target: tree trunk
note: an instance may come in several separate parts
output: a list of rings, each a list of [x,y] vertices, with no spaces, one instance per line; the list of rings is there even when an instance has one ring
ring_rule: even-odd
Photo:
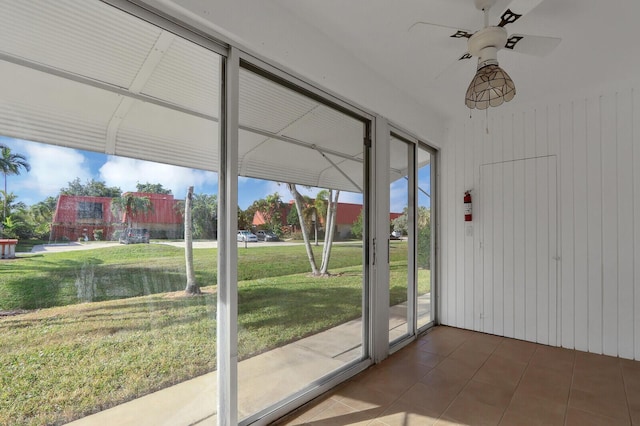
[[[200,289],[196,282],[193,261],[192,232],[192,216],[193,186],[189,186],[187,196],[185,202],[185,214],[184,219],[185,227],[184,232],[186,272],[187,282],[186,284],[185,293],[189,295],[201,294]]]
[[[328,268],[330,257],[335,231],[335,220],[337,213],[338,200],[340,191],[336,189],[335,198],[333,196],[333,191],[330,190],[327,210],[325,230],[325,239],[323,249],[321,266],[320,271],[320,275],[326,275],[328,272]]]
[[[314,213],[314,234],[315,238],[314,242],[315,246],[318,246],[318,229],[317,222],[319,218],[317,214],[318,213]]]
[[[3,173],[4,175],[4,194],[3,207],[3,223],[6,222],[6,218],[7,214],[6,215],[7,203],[7,173]]]
[[[297,190],[295,184],[287,184],[288,189],[294,197],[294,199],[297,210],[299,221],[300,226],[304,241],[308,257],[309,262],[312,270],[312,274],[315,276],[319,275],[319,273],[315,260],[314,254],[312,250],[308,235],[308,233],[303,215],[304,203],[303,199],[301,195]]]

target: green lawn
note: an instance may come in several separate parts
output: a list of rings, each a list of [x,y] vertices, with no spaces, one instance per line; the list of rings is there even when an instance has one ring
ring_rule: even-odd
[[[85,301],[97,301],[131,297],[181,290],[185,285],[184,249],[160,244],[138,244],[117,246],[100,249],[41,254],[0,262],[0,310],[19,309],[34,309],[57,306],[64,306]],[[239,249],[238,281],[303,273],[310,270],[304,249],[300,246],[266,246]],[[217,249],[194,249],[194,261],[198,283],[202,286],[216,285]],[[362,264],[362,246],[357,244],[335,245],[332,250],[331,269]],[[314,248],[319,257],[321,250],[320,246]]]
[[[0,301],[3,310],[68,304],[0,318],[0,424],[59,424],[106,408],[205,373],[215,369],[216,316],[215,249],[194,250],[196,270],[205,295],[200,297],[183,297],[181,291],[184,286],[183,249],[152,244],[124,246],[76,252],[52,253],[0,263]],[[334,246],[331,271],[337,274],[329,279],[309,277],[306,256],[302,247],[272,247],[240,249],[238,308],[239,316],[239,357],[243,359],[361,316],[362,295],[362,247],[356,246]],[[401,258],[407,246],[393,245],[391,303],[403,301],[406,296],[406,261]],[[114,300],[78,304],[77,291],[84,285],[100,297]],[[128,297],[123,293],[126,288],[140,296]]]
[[[0,319],[1,338],[0,353],[0,424],[7,425],[29,425],[60,424],[93,412],[106,408],[215,369],[215,299],[213,295],[189,298],[169,298],[162,294],[114,301],[99,302],[52,308]]]

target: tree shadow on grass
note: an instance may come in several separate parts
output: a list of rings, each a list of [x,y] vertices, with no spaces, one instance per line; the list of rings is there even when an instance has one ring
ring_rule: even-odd
[[[0,309],[37,309],[67,304],[76,303],[75,292],[64,283],[68,281],[73,282],[70,278],[70,271],[82,270],[103,263],[99,258],[89,258],[82,262],[67,260],[59,260],[55,262],[39,261],[36,267],[32,266],[27,258],[18,271],[20,275],[16,278],[9,280],[0,287]]]
[[[121,299],[183,290],[186,283],[184,271],[177,269],[163,269],[139,265],[104,265],[101,259],[91,257],[82,261],[60,260],[51,263],[45,262],[38,262],[37,269],[27,272],[30,268],[25,264],[25,273],[0,286],[0,309],[36,309],[75,304],[81,302],[89,302]],[[215,282],[215,274],[204,272],[197,272],[198,280],[209,285]]]
[[[262,336],[267,335],[273,337],[261,347],[258,343],[251,355],[278,347],[299,339],[328,329],[345,322],[361,317],[362,295],[362,289],[355,287],[329,287],[317,286],[313,288],[303,287],[295,289],[270,286],[263,286],[258,289],[240,289],[238,298],[239,327],[245,335],[240,337],[246,338],[251,335]]]
[[[73,340],[78,332],[87,333],[97,337],[103,335],[112,335],[119,332],[158,331],[165,328],[198,323],[207,320],[211,320],[212,334],[215,334],[215,295],[202,297],[181,299],[157,298],[150,300],[138,299],[131,303],[88,304],[69,312],[63,312],[57,315],[41,317],[27,316],[17,316],[8,321],[0,322],[0,330],[14,330],[35,327],[46,326],[49,334],[55,330],[56,338],[60,339],[64,335],[68,336],[65,340]]]

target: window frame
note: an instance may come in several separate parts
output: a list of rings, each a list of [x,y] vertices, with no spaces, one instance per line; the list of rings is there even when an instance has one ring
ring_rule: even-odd
[[[437,323],[439,275],[438,228],[438,150],[380,115],[360,106],[249,50],[213,30],[207,25],[188,16],[178,15],[168,6],[151,7],[142,0],[100,0],[105,3],[153,24],[216,53],[222,57],[220,107],[218,183],[218,304],[217,317],[218,397],[217,406],[218,424],[237,424],[237,254],[236,233],[237,227],[238,151],[239,71],[242,66],[262,73],[291,88],[365,122],[363,174],[365,183],[363,194],[365,208],[363,273],[365,282],[363,298],[363,345],[366,354],[361,361],[330,377],[324,377],[287,399],[244,420],[242,424],[268,424],[358,373],[414,340],[417,334]],[[426,148],[432,155],[432,233],[433,278],[432,299],[433,321],[423,328],[416,330],[390,348],[388,336],[389,305],[388,285],[389,275],[388,252],[385,246],[388,241],[389,189],[389,167],[388,160],[389,138],[392,132],[409,139],[414,145]]]

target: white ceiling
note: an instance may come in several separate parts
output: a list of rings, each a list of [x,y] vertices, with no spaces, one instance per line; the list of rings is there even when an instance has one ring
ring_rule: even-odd
[[[464,105],[464,94],[477,66],[472,59],[455,67],[456,59],[466,51],[466,40],[450,38],[451,30],[424,26],[408,32],[409,27],[418,20],[476,31],[483,26],[483,15],[476,9],[472,0],[138,0],[204,30],[221,35],[228,41],[277,63],[339,95],[389,119],[437,147],[445,143],[449,121],[469,118],[469,111]],[[504,51],[498,53],[499,64],[511,75],[517,87],[516,99],[488,113],[511,111],[566,100],[575,100],[620,87],[628,88],[640,81],[640,58],[636,30],[640,16],[640,0],[544,0],[521,19],[506,27],[509,32],[562,38],[562,42],[550,55],[540,58]],[[496,0],[490,23],[497,24],[496,18],[510,2],[506,0]]]
[[[456,65],[456,59],[466,51],[466,39],[453,39],[451,29],[423,26],[407,31],[415,21],[426,21],[447,26],[476,30],[483,26],[483,17],[471,0],[404,0],[400,2],[387,0],[271,0],[332,39],[369,68],[417,103],[429,106],[450,118],[468,117],[469,113],[463,102],[465,90],[475,71],[476,61],[472,59]],[[640,0],[546,0],[516,22],[505,27],[510,32],[563,38],[561,44],[548,56],[539,58],[502,50],[497,54],[500,64],[516,82],[517,96],[510,104],[515,105],[555,98],[558,93],[574,94],[614,81],[635,79],[640,73],[640,49],[637,43],[637,30],[640,17]],[[510,0],[497,0],[489,23],[495,24]]]

